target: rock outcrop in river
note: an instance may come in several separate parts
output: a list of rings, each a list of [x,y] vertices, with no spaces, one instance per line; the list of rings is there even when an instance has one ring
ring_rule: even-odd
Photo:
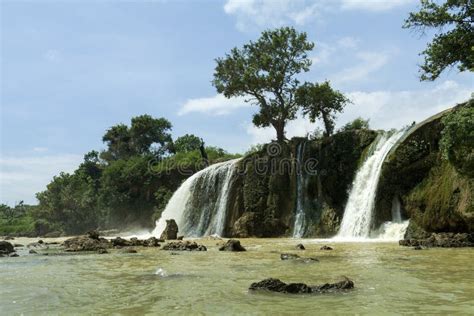
[[[270,278],[254,283],[252,283],[249,289],[252,290],[264,290],[274,292],[293,294],[310,294],[327,293],[340,291],[353,289],[354,285],[353,281],[347,278],[339,282],[335,283],[328,283],[321,285],[314,286],[310,286],[304,283],[291,283],[287,284],[278,279]]]

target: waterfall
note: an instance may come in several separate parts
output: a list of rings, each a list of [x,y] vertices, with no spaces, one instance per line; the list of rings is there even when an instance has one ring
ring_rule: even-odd
[[[390,150],[404,134],[406,130],[402,130],[391,134],[385,133],[379,136],[375,142],[375,147],[371,153],[357,172],[356,176],[351,189],[339,232],[336,237],[341,238],[367,238],[369,237],[377,187],[383,163]]]
[[[232,179],[237,170],[236,165],[240,159],[233,159],[225,162],[214,164],[198,172],[186,180],[172,196],[156,225],[152,235],[159,237],[166,226],[166,219],[173,219],[177,222],[180,234],[188,236],[200,236],[214,234],[222,235],[224,233],[228,204],[228,195],[231,188]]]
[[[304,235],[305,223],[304,196],[305,182],[305,178],[304,174],[305,170],[303,168],[304,163],[303,162],[306,142],[304,141],[298,145],[297,150],[296,163],[298,168],[296,174],[297,179],[296,184],[296,212],[294,224],[293,235],[294,238],[300,238]]]

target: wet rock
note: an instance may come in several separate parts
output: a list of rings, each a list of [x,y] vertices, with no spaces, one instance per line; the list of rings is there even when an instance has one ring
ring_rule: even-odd
[[[274,292],[293,294],[302,294],[321,293],[325,293],[334,292],[352,289],[354,288],[354,282],[347,278],[339,282],[335,283],[326,283],[322,285],[310,286],[303,283],[291,283],[287,284],[278,279],[270,278],[259,282],[252,283],[249,289],[252,290],[262,290]]]
[[[170,242],[163,246],[161,250],[181,251],[207,251],[207,249],[204,245],[200,245],[195,242],[187,241],[178,241],[176,242]]]
[[[179,236],[178,235],[177,240],[183,240],[184,238],[184,236]]]
[[[6,241],[0,241],[0,254],[9,254],[14,252],[14,246],[10,243]]]
[[[16,248],[24,247],[24,245],[23,244],[19,244],[15,243],[14,246]]]
[[[121,250],[121,253],[136,253],[138,252],[134,249],[129,248]]]
[[[19,257],[19,255],[15,252],[11,253],[10,252],[9,257]]]
[[[38,242],[36,243],[40,244],[44,244],[44,241],[42,240],[38,240]]]
[[[93,231],[89,231],[87,234],[87,235],[89,238],[99,240],[99,232],[95,230],[91,230]]]
[[[5,242],[6,241],[9,240],[14,240],[15,238],[11,236],[8,236],[4,237]]]
[[[414,247],[413,246],[413,250],[423,250],[423,247],[422,247],[418,245]]]
[[[47,238],[57,238],[62,236],[63,232],[59,231],[55,231],[47,233],[43,235],[42,236],[42,237]]]
[[[35,249],[30,249],[29,252],[31,254],[37,254],[37,251],[33,250]]]
[[[474,233],[432,233],[429,238],[419,239],[405,239],[399,241],[399,245],[403,246],[414,247],[420,246],[421,247],[444,247],[448,248],[467,247],[474,247]]]
[[[100,254],[107,254],[108,252],[106,249],[102,248],[98,250],[97,253]]]
[[[304,245],[300,243],[301,244],[297,244],[296,247],[296,249],[301,250],[305,250],[305,249]]]
[[[144,242],[143,240],[139,240],[138,238],[134,237],[133,236],[130,240],[130,245],[133,246],[143,246]]]
[[[63,242],[63,246],[65,247],[65,251],[73,252],[82,251],[98,251],[99,249],[108,248],[111,246],[109,241],[103,238],[95,239],[88,236],[79,236],[68,239]]]
[[[173,218],[169,220],[166,220],[166,227],[162,234],[161,233],[160,239],[169,240],[177,240],[178,226]]]
[[[230,239],[223,245],[219,248],[219,251],[226,251],[239,252],[246,251],[246,249],[241,245],[239,240]]]
[[[292,260],[302,258],[299,255],[287,253],[283,253],[280,255],[280,259],[283,260]]]
[[[131,246],[132,244],[132,243],[120,237],[116,237],[116,238],[110,240],[110,241],[114,247],[118,247]]]
[[[158,243],[163,241],[153,237],[151,237],[146,240],[143,241],[143,246],[148,247],[158,247],[161,245]]]
[[[320,261],[316,258],[312,257],[300,257],[299,255],[288,253],[284,253],[280,255],[280,259],[283,260],[294,260],[300,262],[307,263],[318,262]]]
[[[320,250],[333,250],[333,248],[329,246],[325,245],[321,247],[320,246]]]

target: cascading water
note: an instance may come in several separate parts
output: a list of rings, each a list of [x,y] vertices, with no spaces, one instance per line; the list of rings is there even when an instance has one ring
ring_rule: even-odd
[[[173,219],[177,222],[180,234],[188,236],[200,236],[214,234],[221,235],[224,233],[226,217],[228,205],[228,197],[231,187],[232,179],[237,169],[236,165],[240,158],[212,165],[196,173],[185,181],[172,196],[156,225],[152,235],[159,236],[165,228],[167,219]]]
[[[304,154],[305,150],[306,142],[303,142],[298,145],[297,152],[296,162],[297,166],[297,171],[296,175],[297,179],[296,184],[296,211],[294,224],[293,235],[294,238],[300,238],[304,235],[305,223],[304,197],[305,179],[303,165]]]
[[[344,239],[363,238],[369,238],[372,216],[375,203],[376,191],[383,163],[387,155],[391,149],[400,139],[404,134],[406,130],[401,130],[390,135],[386,133],[380,135],[376,141],[374,149],[372,153],[366,160],[357,172],[356,176],[351,189],[339,232],[336,238]]]

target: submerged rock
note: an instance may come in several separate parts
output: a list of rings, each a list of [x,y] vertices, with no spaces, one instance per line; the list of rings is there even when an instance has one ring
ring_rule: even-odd
[[[99,254],[106,254],[109,252],[107,250],[102,248],[103,249],[100,249],[96,252]]]
[[[124,249],[119,252],[123,253],[137,253],[137,250],[129,248],[125,249]]]
[[[300,243],[301,244],[297,244],[296,247],[296,249],[301,250],[305,250],[305,249],[304,245]]]
[[[403,246],[414,247],[451,247],[455,248],[460,247],[474,247],[474,233],[432,233],[430,237],[423,239],[405,239],[399,241],[399,245]]]
[[[241,245],[239,240],[230,239],[223,245],[219,248],[219,251],[228,251],[239,252],[246,251],[246,249]]]
[[[35,249],[30,249],[29,252],[29,254],[37,254],[37,251],[33,250]]]
[[[322,285],[310,286],[304,283],[291,283],[287,284],[278,279],[273,278],[269,278],[258,282],[252,283],[249,289],[252,290],[264,290],[274,292],[293,294],[301,294],[322,293],[326,293],[339,291],[353,289],[354,285],[353,281],[347,278],[339,282],[335,283],[326,283]]]
[[[14,246],[10,243],[6,241],[0,241],[0,254],[9,254],[14,252]]]
[[[176,240],[177,238],[178,230],[178,226],[173,218],[169,220],[166,220],[166,227],[162,234],[161,233],[160,239],[169,240]]]
[[[325,245],[321,247],[320,250],[333,250],[333,248],[329,246]]]
[[[316,258],[312,257],[300,257],[299,255],[288,253],[284,253],[280,255],[280,259],[283,260],[293,260],[305,263],[318,262],[320,261]]]
[[[195,242],[187,241],[178,241],[176,242],[170,242],[163,246],[161,250],[176,251],[207,251],[207,249],[204,245],[200,245]]]

